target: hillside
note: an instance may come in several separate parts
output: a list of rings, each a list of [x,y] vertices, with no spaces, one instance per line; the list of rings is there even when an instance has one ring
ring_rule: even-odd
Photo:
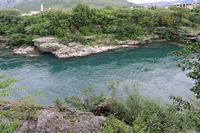
[[[69,9],[73,7],[75,5],[82,2],[83,3],[89,4],[90,6],[99,8],[107,6],[118,7],[126,6],[130,6],[133,4],[124,0],[26,0],[25,2],[18,4],[11,8],[14,8],[22,10],[24,12],[28,12],[34,10],[39,10],[40,8],[41,3],[43,3],[45,9],[54,8],[60,8]]]
[[[24,2],[26,0],[0,0],[0,8],[1,8],[5,7],[3,8],[13,6],[20,3]]]

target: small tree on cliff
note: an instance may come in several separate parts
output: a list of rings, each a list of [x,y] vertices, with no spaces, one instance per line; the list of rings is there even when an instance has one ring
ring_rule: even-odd
[[[175,52],[175,55],[181,58],[181,63],[178,64],[178,65],[182,70],[187,72],[187,76],[193,79],[194,79],[195,83],[194,87],[191,88],[191,90],[195,95],[197,99],[200,99],[200,42],[196,42],[185,46],[182,51],[178,52]]]

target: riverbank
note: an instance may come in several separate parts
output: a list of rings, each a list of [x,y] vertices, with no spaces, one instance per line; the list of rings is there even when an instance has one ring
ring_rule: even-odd
[[[54,55],[58,58],[65,58],[78,57],[82,57],[95,54],[104,52],[116,49],[123,48],[129,48],[138,47],[139,45],[156,42],[163,42],[168,41],[164,39],[160,40],[157,38],[147,37],[143,39],[139,40],[133,40],[119,41],[114,43],[110,42],[110,45],[102,44],[91,45],[93,46],[87,45],[83,45],[79,43],[73,42],[69,43],[65,45],[59,42],[57,38],[53,37],[42,37],[33,40],[34,44],[34,46],[23,46],[15,48],[11,48],[13,49],[13,53],[16,54],[28,56],[33,57],[37,56],[41,53],[50,53]]]
[[[7,38],[2,36],[0,37],[1,47],[7,47],[11,48],[14,54],[24,55],[26,56],[33,57],[37,56],[42,53],[50,53],[54,55],[58,58],[63,58],[82,57],[87,56],[112,50],[122,48],[126,48],[137,47],[141,45],[146,44],[157,42],[176,41],[176,42],[189,43],[191,42],[200,40],[200,35],[198,31],[198,30],[194,32],[191,28],[190,31],[187,27],[186,29],[182,28],[178,33],[174,33],[177,38],[178,36],[177,40],[172,39],[163,39],[162,36],[163,32],[172,32],[175,30],[168,28],[158,28],[157,30],[154,34],[146,36],[133,40],[128,39],[123,41],[121,40],[114,39],[114,41],[112,36],[84,36],[83,38],[87,40],[88,44],[84,44],[77,42],[68,42],[61,40],[58,38],[51,36],[42,37],[36,38],[32,40],[33,44],[31,45],[24,44],[17,47],[15,46],[10,47],[9,45],[5,45],[6,43]],[[182,38],[182,40],[179,39]]]

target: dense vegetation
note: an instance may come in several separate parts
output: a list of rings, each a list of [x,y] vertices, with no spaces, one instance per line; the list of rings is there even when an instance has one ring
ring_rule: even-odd
[[[59,37],[62,42],[66,43],[74,41],[79,42],[83,44],[88,44],[88,40],[83,36],[93,36],[96,38],[92,41],[95,41],[104,36],[104,39],[110,39],[111,41],[118,40],[136,39],[136,40],[148,35],[158,35],[162,39],[174,40],[179,41],[177,40],[181,38],[178,35],[182,27],[189,27],[193,29],[198,29],[200,22],[199,12],[199,8],[193,11],[188,11],[190,10],[176,8],[164,9],[134,9],[132,10],[128,8],[114,9],[110,8],[110,7],[102,9],[91,8],[86,5],[81,4],[72,9],[72,11],[56,10],[52,10],[46,11],[36,15],[30,16],[21,16],[19,11],[11,10],[0,10],[0,35],[6,36],[10,37],[9,38],[6,44],[14,46],[25,44],[32,44],[32,39],[39,36],[55,36]]]
[[[173,101],[173,104],[165,105],[153,100],[147,99],[141,96],[137,91],[137,84],[129,85],[134,87],[133,88],[127,87],[129,86],[124,86],[123,94],[127,92],[126,96],[121,96],[120,90],[118,87],[120,86],[118,81],[116,81],[108,84],[108,91],[110,96],[106,96],[102,94],[98,95],[95,95],[92,88],[90,87],[84,91],[81,97],[71,96],[73,97],[66,97],[65,101],[68,106],[74,107],[80,110],[89,111],[93,112],[96,115],[102,115],[110,118],[102,125],[103,132],[108,133],[132,133],[136,132],[147,133],[152,133],[157,132],[155,133],[188,132],[191,130],[195,130],[199,131],[200,122],[200,117],[199,106],[193,105],[179,97],[170,96]]]

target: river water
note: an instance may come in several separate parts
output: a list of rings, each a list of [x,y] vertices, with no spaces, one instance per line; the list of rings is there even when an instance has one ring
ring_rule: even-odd
[[[144,45],[138,48],[120,49],[90,56],[81,58],[62,59],[58,59],[49,54],[44,54],[38,57],[34,58],[12,55],[10,51],[4,49],[0,50],[0,74],[2,74],[10,77],[14,77],[18,80],[13,86],[23,87],[27,88],[21,92],[15,92],[9,99],[16,99],[23,95],[31,93],[39,90],[45,93],[45,97],[41,99],[40,104],[51,104],[53,99],[58,96],[63,97],[73,95],[80,95],[80,89],[85,88],[92,84],[96,86],[95,92],[98,93],[105,89],[106,83],[110,81],[120,81],[121,84],[129,84],[133,82],[138,84],[139,92],[142,95],[156,99],[164,102],[168,101],[170,95],[183,96],[181,97],[187,98],[192,95],[189,90],[193,85],[195,83],[184,75],[186,74],[176,67],[177,62],[176,58],[168,55],[171,51],[180,50],[180,46],[170,43],[165,43],[161,44],[152,44]],[[120,94],[124,94],[122,90]]]

